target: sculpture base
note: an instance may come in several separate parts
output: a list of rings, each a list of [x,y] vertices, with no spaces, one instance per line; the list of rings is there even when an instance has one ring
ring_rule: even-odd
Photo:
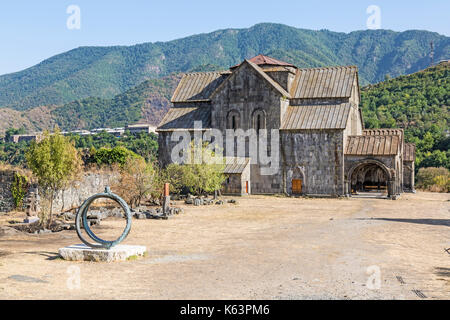
[[[147,250],[145,246],[122,245],[118,245],[110,249],[94,249],[82,244],[80,244],[58,249],[60,257],[66,260],[71,261],[83,261],[106,262],[125,261],[131,258],[139,257],[140,256],[144,256]]]

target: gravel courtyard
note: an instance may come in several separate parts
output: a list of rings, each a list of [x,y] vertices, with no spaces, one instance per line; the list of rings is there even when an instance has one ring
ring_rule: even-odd
[[[37,236],[21,234],[0,236],[0,299],[291,299],[450,299],[450,254],[444,250],[450,247],[450,196],[446,194],[420,193],[405,194],[397,201],[378,199],[312,199],[259,196],[238,199],[239,203],[198,207],[179,205],[186,209],[184,214],[172,217],[168,220],[133,220],[132,230],[124,244],[146,245],[149,251],[146,257],[119,263],[68,262],[58,258],[58,248],[79,243],[76,233],[72,231]],[[109,219],[93,231],[104,237],[119,234],[124,225],[124,221]],[[368,279],[376,279],[378,269],[380,277],[379,287],[367,286]],[[78,271],[80,282],[72,282]],[[4,216],[0,220],[4,222],[9,218]]]

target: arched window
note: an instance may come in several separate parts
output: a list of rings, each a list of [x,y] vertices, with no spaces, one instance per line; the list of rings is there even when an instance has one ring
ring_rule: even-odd
[[[231,129],[235,130],[239,128],[240,126],[240,115],[238,111],[234,110],[233,110],[229,112],[227,118],[227,129]]]
[[[263,129],[266,129],[266,115],[264,111],[265,110],[260,109],[253,111],[252,120],[252,128],[256,130],[258,132]]]

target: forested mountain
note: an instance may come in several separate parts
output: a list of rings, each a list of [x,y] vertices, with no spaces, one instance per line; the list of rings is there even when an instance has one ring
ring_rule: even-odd
[[[374,85],[365,86],[361,91],[362,101],[362,107],[366,128],[378,128],[382,127],[389,128],[397,127],[405,129],[405,141],[415,143],[417,147],[417,155],[416,164],[420,167],[446,167],[450,170],[450,130],[449,126],[450,114],[450,63],[442,63],[434,67],[409,75],[396,78]]]
[[[167,42],[146,43],[133,46],[95,47],[81,47],[53,57],[35,66],[20,72],[0,76],[0,107],[9,107],[16,110],[26,110],[38,106],[62,105],[73,101],[91,97],[109,99],[147,80],[165,77],[175,73],[190,71],[202,71],[229,67],[258,54],[265,54],[301,67],[310,67],[340,65],[358,65],[361,83],[366,84],[379,82],[388,74],[392,77],[412,73],[425,68],[430,64],[430,42],[433,42],[435,49],[435,60],[447,59],[450,55],[450,38],[432,32],[415,30],[403,32],[397,32],[385,30],[373,30],[357,31],[346,34],[325,30],[315,31],[295,28],[284,25],[264,23],[245,29],[228,29]]]
[[[362,101],[361,105],[366,128],[387,128],[396,127],[405,128],[405,141],[416,143],[417,147],[417,167],[446,167],[450,169],[450,134],[449,130],[450,104],[450,63],[442,63],[436,66],[413,74],[392,79],[373,85],[364,86],[361,90]],[[2,128],[0,120],[0,133],[9,127],[24,128],[28,131],[47,129],[57,123],[63,130],[76,129],[89,129],[103,127],[117,127],[142,120],[157,125],[170,106],[170,98],[182,74],[177,74],[154,80],[148,80],[133,88],[111,99],[95,98],[90,98],[74,101],[61,107],[41,108],[35,108],[29,111],[21,112],[9,109],[0,109],[0,119],[9,119],[6,125]],[[9,145],[10,150],[0,144],[0,154],[4,152],[6,160],[19,150],[20,146]],[[9,111],[2,114],[2,110]]]
[[[57,124],[65,130],[88,129],[107,127],[112,128],[117,127],[121,127],[141,121],[155,125],[158,125],[162,118],[171,106],[170,99],[175,88],[181,78],[181,74],[164,77],[160,79],[148,80],[133,88],[110,99],[106,99],[94,97],[74,101],[52,111],[52,117]]]

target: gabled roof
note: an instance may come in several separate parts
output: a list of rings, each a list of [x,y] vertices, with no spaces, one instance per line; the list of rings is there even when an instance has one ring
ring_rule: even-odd
[[[291,91],[292,99],[328,98],[349,98],[352,93],[353,84],[356,78],[357,80],[357,66],[343,66],[341,67],[311,68],[312,69],[298,69]]]
[[[255,64],[249,61],[250,60],[246,60],[240,65],[239,65],[238,69],[234,70],[232,74],[235,74],[241,68],[245,65],[247,64],[248,65],[252,68],[264,79],[275,89],[283,96],[287,98],[291,98],[290,94],[280,85],[269,76],[259,67]],[[210,96],[211,99],[216,93],[220,91],[220,90],[231,77],[231,76],[228,78],[219,85]]]
[[[293,65],[263,55],[259,55],[255,57],[231,68],[234,73],[238,68],[247,63],[251,66],[278,91],[285,97],[295,99],[330,98],[349,98],[351,95],[354,81],[358,79],[357,67],[353,66],[334,67],[303,69],[298,69],[290,93],[270,77],[260,66],[267,65],[275,67],[294,67]],[[197,102],[210,101],[213,94],[225,81],[232,72],[229,71],[213,72],[191,73],[184,75],[173,95],[171,101],[175,103],[190,102]]]
[[[280,66],[291,67],[295,67],[294,65],[281,61],[271,57],[260,54],[250,59],[245,59],[259,66],[267,65],[272,66]],[[240,66],[240,64],[239,64],[229,68],[232,69],[236,68]]]
[[[325,129],[345,129],[352,105],[348,102],[343,104],[327,105],[313,105],[291,106],[288,107],[287,111],[282,124],[281,130],[302,130]]]
[[[415,157],[416,145],[412,143],[406,143],[404,149],[404,154],[403,161],[415,161]]]
[[[228,70],[224,72],[213,72],[191,73],[185,74],[180,81],[172,97],[171,102],[194,102],[209,101],[210,96],[213,91],[228,77],[230,73]]]
[[[285,97],[287,98],[291,98],[291,95],[279,84],[275,81],[262,70],[259,66],[248,60],[245,61],[256,70],[258,74],[259,74],[266,80],[278,91]]]
[[[210,108],[206,106],[201,106],[199,107],[174,107],[170,108],[168,112],[163,119],[159,125],[157,131],[173,131],[178,129],[185,130],[190,130],[194,129],[194,121],[202,121],[202,128],[211,128],[211,115]]]
[[[349,136],[348,138],[346,150],[345,155],[364,156],[377,156],[398,155],[399,149],[400,139],[398,135],[382,135],[372,136],[362,135],[360,136]]]

